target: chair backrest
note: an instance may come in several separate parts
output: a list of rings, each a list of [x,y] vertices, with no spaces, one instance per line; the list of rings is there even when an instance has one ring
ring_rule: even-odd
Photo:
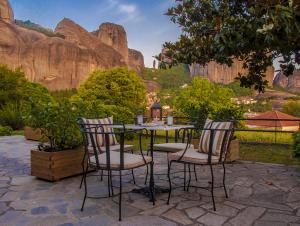
[[[224,160],[226,154],[233,134],[233,131],[234,125],[232,121],[215,121],[207,119],[202,132],[199,142],[199,146],[198,151],[204,153],[206,153],[220,157],[220,160]]]
[[[100,132],[108,132],[109,134],[109,145],[116,145],[119,143],[118,142],[114,133],[114,130],[108,126],[106,125],[110,125],[113,124],[113,120],[112,116],[107,118],[95,119],[91,119],[81,118],[82,122],[82,126],[84,126],[87,131],[91,131],[96,129],[100,127],[102,128],[102,131]],[[94,139],[97,143],[97,147],[98,145],[100,148],[105,146],[105,141],[104,134],[94,134]],[[89,135],[87,138],[87,142],[91,148],[92,145],[91,140]]]
[[[103,125],[98,125],[86,124],[81,121],[79,123],[81,126],[81,132],[83,136],[84,140],[85,151],[88,156],[88,163],[100,169],[109,170],[114,167],[115,170],[117,167],[113,166],[113,162],[116,163],[116,162],[113,158],[119,158],[118,166],[120,170],[124,168],[124,144],[125,130],[124,125],[109,124],[105,124],[106,127],[111,129],[117,126],[121,129],[117,132],[113,131],[103,130]],[[118,156],[117,157],[115,152],[111,152],[110,147],[110,135],[119,136],[120,146],[119,152],[117,152]],[[96,140],[100,137],[103,139],[104,146],[100,147],[99,145],[99,141]],[[102,155],[101,162],[100,161],[99,155]]]

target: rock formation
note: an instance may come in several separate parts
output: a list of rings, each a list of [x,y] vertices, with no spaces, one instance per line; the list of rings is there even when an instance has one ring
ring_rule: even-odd
[[[129,62],[128,63],[129,69],[131,69],[136,70],[138,74],[141,74],[144,67],[143,68],[144,62],[144,58],[141,52],[138,51],[133,49],[129,49],[128,52],[128,58]]]
[[[242,73],[242,74],[246,72],[244,68],[243,70],[243,65],[241,61],[235,60],[232,66],[230,67],[223,65],[217,64],[216,62],[212,62],[208,63],[205,67],[201,66],[198,64],[194,64],[190,66],[190,70],[191,76],[201,76],[206,77],[211,81],[215,83],[229,84],[229,83],[233,82],[238,75],[238,73]],[[274,69],[275,68],[271,67],[267,70],[265,79],[267,80],[269,85],[272,85],[274,76]]]
[[[126,65],[128,62],[128,49],[127,36],[126,32],[122,26],[116,24],[110,23],[104,23],[100,25],[99,30],[95,33],[93,34],[97,34],[98,39],[103,43],[104,43],[109,46],[110,46],[120,53],[123,57],[125,61]]]
[[[277,86],[285,89],[290,92],[297,93],[299,93],[300,95],[300,69],[296,69],[293,74],[288,77],[287,77],[281,72],[277,73],[275,77],[273,82],[273,86]]]
[[[14,23],[13,14],[10,6],[8,0],[0,0],[0,64],[5,64],[12,68],[21,67],[30,81],[41,83],[51,90],[58,90],[76,88],[87,79],[90,73],[96,69],[106,69],[119,66],[126,66],[139,72],[144,66],[143,57],[138,61],[131,57],[129,58],[129,51],[127,45],[126,33],[122,27],[118,25],[112,25],[114,31],[118,29],[122,32],[113,32],[112,43],[101,41],[101,37],[108,37],[111,32],[106,29],[102,29],[97,32],[97,35],[90,33],[80,26],[69,19],[63,19],[56,27],[55,32],[60,34],[61,37],[49,37],[39,32],[24,28]],[[125,51],[126,46],[127,52]]]
[[[0,3],[0,18],[6,21],[7,22],[13,22],[14,20],[13,10],[12,9],[10,3],[6,0],[1,0]]]

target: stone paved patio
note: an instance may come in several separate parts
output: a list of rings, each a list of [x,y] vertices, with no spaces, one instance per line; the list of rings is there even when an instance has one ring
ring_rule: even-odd
[[[170,205],[166,205],[167,194],[161,194],[157,196],[157,203],[154,207],[144,196],[131,193],[124,195],[123,220],[120,224],[117,220],[118,206],[112,199],[92,200],[88,198],[84,212],[80,211],[81,202],[83,197],[83,190],[79,189],[80,176],[71,178],[54,183],[45,182],[30,176],[30,150],[36,146],[35,142],[25,141],[22,136],[0,137],[0,226],[28,225],[32,226],[39,225],[62,225],[66,226],[77,225],[144,225],[207,225],[246,226],[251,225],[260,226],[281,226],[288,225],[293,226],[300,225],[300,168],[279,165],[243,162],[227,165],[227,183],[229,190],[229,198],[225,199],[223,189],[216,189],[217,211],[213,211],[210,197],[208,191],[191,189],[190,192],[184,192],[180,189],[174,191],[172,196]],[[106,192],[106,185],[96,177],[89,177],[90,193],[97,194]],[[164,155],[156,155],[157,162],[155,169],[159,171],[165,170],[165,162]],[[197,170],[200,180],[204,182],[208,180],[208,169],[204,167]],[[138,182],[142,185],[144,170],[137,170]],[[132,186],[128,185],[125,190],[131,190]],[[221,172],[221,168],[217,168],[215,172]],[[119,186],[115,180],[114,185]]]

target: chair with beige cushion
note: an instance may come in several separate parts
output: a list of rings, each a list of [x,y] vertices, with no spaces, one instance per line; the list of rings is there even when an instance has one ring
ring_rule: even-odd
[[[81,131],[83,135],[85,143],[85,151],[88,157],[88,163],[83,173],[83,182],[85,190],[84,197],[82,204],[81,211],[83,211],[86,199],[87,198],[94,198],[98,199],[103,198],[114,197],[113,186],[112,180],[110,176],[108,176],[108,196],[101,195],[101,197],[88,196],[87,173],[89,167],[98,171],[106,171],[111,173],[115,172],[114,176],[119,177],[119,193],[116,195],[119,196],[119,221],[122,217],[122,188],[123,184],[122,177],[126,175],[122,172],[129,170],[130,171],[137,168],[142,167],[148,166],[150,164],[153,166],[152,158],[149,156],[144,156],[141,149],[140,154],[125,153],[125,144],[124,146],[125,133],[132,132],[124,129],[124,127],[118,131],[104,130],[103,126],[99,125],[89,126],[88,130],[85,125],[81,125]],[[120,149],[117,151],[111,151],[110,146],[111,134],[119,136],[119,145]],[[99,135],[103,136],[104,146],[99,146],[97,140]],[[108,127],[113,125],[105,124]],[[151,188],[150,192],[154,190]],[[154,204],[154,198],[153,200],[153,206]],[[91,146],[93,151],[91,151]],[[110,188],[112,193],[110,193]]]
[[[92,119],[80,118],[79,121],[81,126],[82,126],[89,132],[95,131],[95,127],[96,128],[100,126],[102,128],[103,132],[109,132],[109,142],[110,150],[112,151],[116,151],[116,152],[120,151],[120,145],[117,140],[113,129],[105,125],[113,124],[113,117],[108,117],[106,118],[96,119]],[[93,134],[93,137],[99,150],[104,153],[105,145],[104,138],[103,134]],[[86,142],[87,140],[88,149],[90,153],[93,153],[93,148],[90,136],[87,136]],[[124,144],[124,151],[133,153],[133,145],[128,145]],[[134,171],[133,170],[131,171],[133,182],[135,183]],[[84,164],[85,158],[82,162],[82,167],[84,171]],[[80,185],[80,189],[82,186],[83,180],[83,176]],[[101,172],[101,181],[103,178],[103,172]],[[107,176],[111,176],[109,171]]]
[[[207,165],[210,167],[211,177],[211,182],[209,188],[211,195],[213,203],[214,210],[216,210],[214,196],[214,177],[213,166],[221,164],[223,167],[223,181],[222,186],[224,190],[226,197],[228,197],[225,183],[225,176],[226,172],[225,167],[225,162],[226,154],[232,138],[233,132],[233,122],[230,121],[226,122],[221,122],[213,121],[208,119],[205,124],[204,128],[202,131],[199,143],[198,149],[191,148],[187,148],[178,152],[169,154],[168,156],[169,162],[168,172],[169,184],[169,195],[167,203],[169,204],[172,188],[172,183],[170,175],[172,166],[172,163],[178,163],[200,165],[201,166]],[[187,188],[189,190],[191,179],[190,173]],[[203,188],[205,187],[192,186],[198,188]]]
[[[175,153],[186,149],[187,144],[185,141],[187,138],[187,130],[184,128],[183,128],[178,131],[176,131],[177,133],[175,141],[177,142],[168,142],[168,134],[166,134],[166,143],[157,143],[153,144],[153,151],[159,152],[163,152],[168,154],[173,153]],[[196,168],[194,164],[194,170],[193,168],[195,180],[197,181],[197,177]],[[192,144],[188,144],[188,148],[194,148],[194,145]],[[185,164],[184,169],[185,175],[183,176],[186,176],[186,173],[187,167]],[[147,169],[146,181],[145,179],[145,184],[147,183],[148,171]],[[150,147],[150,145],[149,144],[147,155],[149,155]],[[180,138],[180,134],[182,135]]]

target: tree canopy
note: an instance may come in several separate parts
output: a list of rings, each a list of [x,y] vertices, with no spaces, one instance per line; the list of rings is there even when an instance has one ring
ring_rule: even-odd
[[[242,86],[247,87],[252,87],[263,92],[267,82],[264,77],[267,67],[272,65],[275,59],[280,58],[280,66],[286,76],[292,75],[296,64],[300,62],[300,2],[296,0],[226,0],[178,0],[176,5],[168,10],[167,14],[175,24],[179,24],[182,29],[182,34],[177,42],[165,42],[164,47],[168,50],[165,54],[168,60],[161,65],[169,64],[186,63],[184,64],[198,63],[204,65],[211,61],[215,61],[221,64],[232,65],[234,58],[243,61],[243,67],[248,70],[246,74],[238,74],[237,77],[240,81]]]
[[[123,121],[128,122],[131,117],[131,121],[139,110],[144,110],[146,102],[146,90],[141,78],[134,71],[130,71],[126,68],[115,68],[108,70],[98,70],[92,73],[86,82],[78,89],[78,93],[72,97],[72,101],[81,101],[85,105],[84,109],[91,109],[89,114],[93,113],[94,115],[89,115],[92,117],[100,117],[110,115],[118,116],[118,119]]]
[[[182,90],[175,100],[174,106],[175,114],[182,116],[186,116],[196,118],[198,125],[201,127],[204,123],[207,117],[218,120],[226,120],[234,118],[242,118],[242,113],[240,109],[236,104],[231,101],[231,98],[235,96],[231,89],[212,83],[207,79],[199,77],[195,77],[190,85],[182,89]]]

